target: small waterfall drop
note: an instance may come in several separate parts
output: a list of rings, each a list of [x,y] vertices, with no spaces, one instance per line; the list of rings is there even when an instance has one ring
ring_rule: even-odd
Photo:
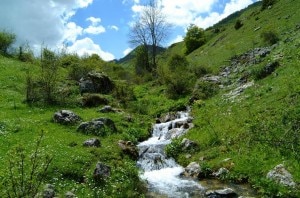
[[[141,179],[145,180],[148,184],[149,191],[154,193],[172,198],[191,197],[199,197],[204,188],[197,182],[191,179],[181,178],[180,175],[184,170],[184,168],[177,164],[173,158],[167,158],[164,149],[167,144],[170,144],[172,139],[180,136],[187,132],[188,128],[191,123],[189,123],[190,118],[188,112],[178,112],[175,119],[167,122],[156,124],[153,126],[152,137],[145,141],[138,144],[139,152],[139,159],[137,163],[142,171],[140,175]]]

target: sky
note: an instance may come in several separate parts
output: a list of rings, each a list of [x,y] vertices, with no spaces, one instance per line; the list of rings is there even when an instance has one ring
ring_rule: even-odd
[[[145,4],[145,0],[0,0],[0,30],[14,33],[18,37],[15,46],[28,45],[35,51],[44,46],[53,50],[57,50],[63,47],[70,53],[76,53],[81,56],[83,55],[96,53],[104,60],[120,59],[130,52],[135,47],[130,45],[129,40],[129,33],[131,25],[138,17],[142,9]],[[173,26],[167,40],[162,44],[165,48],[174,43],[182,41],[185,35],[187,27],[192,23],[204,29],[209,27],[234,12],[244,8],[259,0],[159,0],[162,7],[162,12],[166,17],[166,21]]]

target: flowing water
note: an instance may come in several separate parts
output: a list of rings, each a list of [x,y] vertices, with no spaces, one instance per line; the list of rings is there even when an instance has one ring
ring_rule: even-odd
[[[171,143],[171,139],[178,137],[182,135],[188,130],[182,123],[187,123],[189,116],[188,112],[177,112],[177,118],[171,121],[163,123],[156,124],[153,126],[152,137],[138,145],[140,157],[137,163],[142,171],[140,177],[148,183],[149,192],[154,193],[153,197],[163,196],[172,198],[175,197],[199,197],[203,191],[203,187],[196,181],[189,179],[180,177],[180,175],[184,170],[184,168],[177,164],[174,159],[167,157],[164,151],[165,146],[170,143]]]

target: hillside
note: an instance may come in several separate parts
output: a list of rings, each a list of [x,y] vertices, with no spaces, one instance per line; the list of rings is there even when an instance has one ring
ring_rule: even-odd
[[[52,104],[45,103],[37,96],[31,102],[25,101],[31,84],[33,89],[40,86],[36,93],[44,89],[42,81],[33,81],[42,74],[39,60],[24,62],[20,61],[17,56],[0,56],[0,102],[1,113],[0,118],[0,189],[7,189],[0,192],[0,197],[24,197],[25,183],[38,185],[35,193],[42,192],[46,184],[53,184],[57,197],[65,197],[66,193],[74,194],[78,197],[147,197],[146,183],[139,179],[139,170],[136,164],[138,154],[130,147],[122,151],[120,140],[129,141],[125,145],[135,145],[149,137],[151,126],[169,112],[185,110],[186,106],[190,106],[193,126],[186,134],[174,140],[166,149],[166,153],[184,167],[194,162],[200,165],[202,172],[197,178],[202,182],[218,179],[225,184],[248,184],[256,191],[258,197],[299,197],[300,169],[300,17],[300,1],[279,0],[268,9],[261,10],[261,2],[256,3],[243,10],[228,17],[212,27],[205,30],[207,43],[186,56],[183,42],[173,44],[159,55],[157,75],[134,76],[133,52],[116,63],[106,63],[97,57],[80,58],[72,55],[60,55],[58,58],[56,102]],[[98,118],[112,119],[117,130],[107,129],[101,134],[89,132],[83,133],[78,128],[80,123],[64,125],[53,121],[54,113],[67,108],[80,116],[83,123]],[[113,80],[114,88],[112,92],[97,94],[80,94],[79,80],[83,72],[92,71],[104,72]],[[279,184],[267,178],[267,173],[279,164],[283,164],[284,168],[291,174],[295,183],[292,187]],[[99,177],[95,177],[95,166],[99,162],[110,170]],[[173,70],[168,68],[173,57],[184,57],[184,68],[175,64]],[[188,150],[182,149],[182,138],[187,138],[197,145],[195,149]],[[83,142],[97,137],[101,143],[100,147],[85,147]],[[89,106],[83,105],[86,100],[93,102],[93,98],[99,99],[103,103]],[[49,155],[52,160],[45,173],[41,172],[47,160]],[[113,111],[109,112],[99,111],[105,105],[112,105]],[[227,172],[216,177],[212,175],[222,168],[226,168]],[[238,19],[244,24],[238,29],[233,28]],[[35,146],[42,132],[43,137],[37,151]],[[275,43],[271,44],[269,38],[275,35],[277,39]],[[182,90],[173,90],[172,83]],[[34,159],[38,160],[38,167],[33,165]],[[37,170],[33,175],[31,170]]]

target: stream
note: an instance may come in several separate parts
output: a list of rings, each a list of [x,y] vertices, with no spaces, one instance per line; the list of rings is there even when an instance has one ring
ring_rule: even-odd
[[[140,175],[141,179],[145,180],[148,185],[148,189],[152,197],[168,197],[172,198],[185,197],[199,197],[200,194],[202,194],[204,189],[197,181],[190,179],[180,177],[180,174],[184,171],[183,167],[177,164],[173,158],[167,158],[164,149],[167,144],[170,144],[172,139],[180,136],[184,134],[188,129],[183,123],[187,124],[189,117],[189,112],[178,112],[175,119],[164,123],[155,124],[153,127],[152,136],[147,140],[138,144],[139,152],[139,159],[137,163],[142,171]]]
[[[189,116],[189,111],[177,112],[175,117],[169,121],[155,124],[153,125],[152,136],[147,140],[138,144],[139,153],[139,157],[137,164],[141,171],[140,178],[146,182],[148,186],[148,192],[146,196],[156,198],[162,197],[175,198],[186,198],[207,197],[205,194],[207,190],[212,190],[229,188],[234,190],[237,193],[236,196],[229,196],[232,197],[238,197],[237,194],[240,196],[252,197],[256,197],[256,192],[247,184],[236,185],[238,184],[223,183],[216,179],[204,179],[200,181],[195,180],[183,177],[180,175],[184,172],[184,168],[175,162],[174,158],[167,158],[167,157],[164,151],[165,146],[171,143],[172,139],[184,135],[192,125],[192,120]],[[219,197],[217,196],[208,196],[211,197]],[[228,196],[220,196],[224,198]]]

